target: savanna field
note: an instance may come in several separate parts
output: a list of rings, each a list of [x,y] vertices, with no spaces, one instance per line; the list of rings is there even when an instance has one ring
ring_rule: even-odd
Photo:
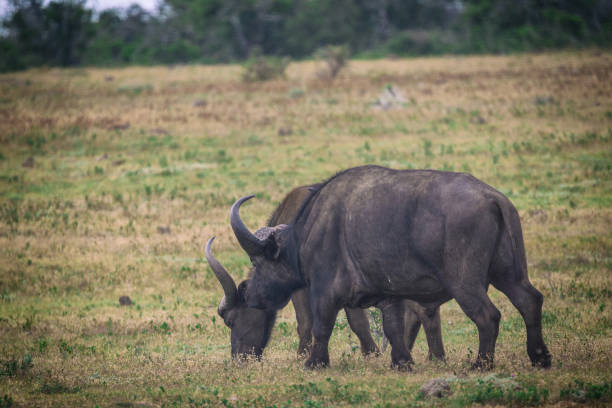
[[[58,406],[141,407],[181,406],[274,407],[526,405],[559,406],[608,405],[612,399],[612,52],[594,50],[548,54],[351,61],[335,80],[321,79],[321,62],[290,63],[284,79],[245,83],[239,65],[100,69],[50,69],[0,75],[0,407]],[[240,213],[251,230],[264,225],[274,208],[293,187],[320,181],[343,169],[369,162],[399,169],[424,168],[468,172],[509,196],[521,215],[531,281],[544,295],[543,332],[554,361],[550,370],[532,368],[525,347],[526,335],[522,318],[504,295],[491,287],[488,292],[502,314],[493,372],[469,371],[479,346],[476,327],[452,300],[441,307],[443,338],[448,358],[445,363],[427,360],[427,343],[421,331],[412,354],[416,363],[411,373],[391,370],[389,348],[379,357],[361,357],[358,341],[340,312],[330,344],[331,368],[308,372],[296,355],[298,341],[294,311],[290,305],[280,313],[263,361],[238,364],[230,360],[229,330],[215,312],[223,291],[204,258],[204,243],[215,234],[214,253],[238,281],[245,277],[251,264],[229,227],[229,207],[239,196],[257,194]],[[419,391],[422,384],[435,377],[449,380],[452,393],[440,399],[426,399]],[[382,344],[380,316],[372,308],[371,321],[375,339]],[[120,307],[120,296],[129,296],[134,304]]]

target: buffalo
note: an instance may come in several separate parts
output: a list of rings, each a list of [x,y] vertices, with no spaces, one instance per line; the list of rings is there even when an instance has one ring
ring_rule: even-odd
[[[215,258],[211,251],[212,237],[206,245],[206,256],[210,266],[222,285],[225,295],[218,306],[218,312],[231,331],[231,352],[233,357],[240,357],[251,355],[260,358],[270,336],[276,313],[247,307],[244,295],[249,280],[244,281],[237,287],[229,274]],[[422,322],[429,346],[429,358],[444,359],[445,355],[441,335],[439,308],[426,308],[413,301],[405,300],[402,306],[404,310],[405,341],[408,351],[412,348]],[[306,355],[310,350],[312,339],[313,315],[310,307],[308,288],[303,288],[294,292],[290,297],[295,309],[299,339],[298,355]],[[275,210],[266,224],[272,226],[289,222],[297,213],[302,204],[316,186],[302,186],[294,189],[286,196]],[[346,316],[350,327],[357,336],[360,342],[362,354],[378,354],[379,350],[370,333],[368,319],[364,309],[345,307]]]
[[[404,341],[403,299],[411,299],[431,309],[453,298],[478,328],[479,348],[473,369],[488,369],[492,367],[501,314],[487,295],[489,283],[503,292],[519,311],[526,325],[528,355],[534,366],[551,367],[551,357],[542,337],[541,318],[543,295],[529,282],[523,238],[518,212],[508,198],[498,191],[468,174],[428,170],[396,170],[371,165],[347,169],[316,186],[289,224],[262,228],[252,234],[240,218],[239,211],[242,204],[254,196],[245,196],[236,201],[230,210],[230,223],[238,241],[250,258],[254,269],[250,280],[241,290],[247,306],[271,315],[286,305],[294,292],[307,287],[313,318],[313,346],[304,366],[313,368],[329,366],[328,343],[338,311],[343,307],[360,308],[376,305],[383,311],[383,329],[391,345],[392,366],[409,369],[412,359]]]

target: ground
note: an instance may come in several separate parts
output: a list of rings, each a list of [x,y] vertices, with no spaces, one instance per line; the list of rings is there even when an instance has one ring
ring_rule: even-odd
[[[612,400],[612,52],[591,50],[542,54],[354,61],[334,80],[323,80],[316,62],[290,63],[284,79],[244,84],[240,66],[185,66],[109,69],[41,69],[0,76],[0,407],[17,406],[362,406],[552,405],[607,404]],[[476,328],[453,301],[442,306],[443,335],[447,353],[447,363],[426,361],[427,346],[422,332],[414,349],[414,371],[406,373],[390,369],[389,349],[379,358],[364,358],[341,313],[330,346],[331,368],[307,372],[296,356],[298,340],[292,306],[282,311],[262,361],[238,365],[230,360],[229,331],[215,312],[223,291],[202,256],[205,242],[215,234],[214,252],[238,281],[246,275],[250,263],[230,231],[228,212],[233,200],[253,192],[257,196],[241,211],[246,224],[253,230],[262,225],[284,195],[296,186],[320,181],[345,168],[372,162],[395,168],[428,168],[468,172],[505,193],[520,210],[531,281],[544,295],[543,328],[553,359],[551,370],[532,368],[526,353],[524,324],[515,308],[493,287],[488,292],[502,313],[495,368],[490,374],[468,370],[478,346]],[[449,379],[452,393],[437,401],[424,398],[418,388],[432,378]],[[377,341],[381,341],[379,316],[372,311],[372,326]],[[119,297],[130,296],[133,305],[120,306]]]

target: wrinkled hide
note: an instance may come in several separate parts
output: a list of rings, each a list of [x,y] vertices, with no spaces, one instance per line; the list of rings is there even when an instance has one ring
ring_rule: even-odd
[[[411,351],[422,323],[426,333],[429,349],[428,357],[443,360],[445,356],[441,334],[439,307],[430,312],[416,302],[406,301],[404,305],[405,322],[404,327],[404,332],[406,347]],[[303,355],[311,350],[313,319],[309,301],[309,292],[307,287],[296,291],[292,294],[291,299],[296,313],[297,327],[299,338],[298,354]],[[273,213],[268,222],[268,226],[287,224],[291,222],[304,202],[319,185],[296,187],[283,200]],[[344,307],[349,325],[360,341],[362,354],[366,355],[379,352],[378,348],[371,335],[369,322],[366,311],[361,308],[354,308]]]

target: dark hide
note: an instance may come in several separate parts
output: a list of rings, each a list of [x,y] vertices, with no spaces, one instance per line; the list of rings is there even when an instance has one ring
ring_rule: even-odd
[[[415,302],[405,301],[403,308],[405,315],[405,333],[404,337],[408,350],[412,349],[422,321],[429,347],[429,359],[435,358],[443,360],[445,356],[441,334],[439,307],[428,313],[424,307]],[[297,327],[299,338],[298,354],[302,355],[309,352],[312,342],[313,317],[309,302],[309,292],[307,287],[296,291],[292,294],[291,299],[296,313]],[[290,223],[304,202],[308,198],[312,191],[316,191],[319,185],[297,187],[290,192],[276,209],[268,221],[267,225],[272,226]],[[361,349],[363,354],[378,353],[378,348],[373,340],[370,332],[369,321],[365,310],[361,308],[354,308],[344,307],[349,325],[360,341]]]
[[[241,357],[252,354],[259,358],[269,339],[272,326],[276,316],[275,312],[264,312],[258,309],[246,307],[244,300],[244,289],[248,280],[239,284],[237,296],[231,289],[224,289],[226,293],[218,312],[231,330],[231,339],[232,355]],[[425,329],[430,350],[429,358],[444,359],[444,350],[442,342],[439,311],[437,307],[433,313],[427,314],[425,308],[414,302],[405,301],[403,313],[405,313],[405,337],[406,347],[411,350],[422,322]],[[296,313],[297,327],[299,338],[298,355],[309,354],[312,341],[313,318],[309,302],[308,289],[304,288],[294,292],[291,298]],[[319,187],[315,185],[295,188],[286,196],[273,213],[268,222],[269,227],[290,222],[296,214],[305,200],[311,193],[311,189]],[[373,353],[378,354],[379,350],[371,335],[367,315],[364,309],[346,307],[345,311],[349,325],[360,341],[361,350],[364,355]],[[214,271],[222,268],[210,253],[209,262]],[[230,274],[219,276],[224,287],[235,285],[227,282]],[[255,234],[262,236],[268,235],[274,231],[263,228]],[[235,299],[230,308],[226,303],[228,291]]]
[[[245,198],[238,201],[232,209],[231,223],[239,241],[253,240],[249,252],[255,269],[246,294],[248,306],[273,311],[284,305],[296,290],[308,287],[313,320],[314,343],[306,367],[316,367],[329,365],[328,343],[338,311],[344,307],[365,307],[378,304],[383,311],[384,327],[392,346],[392,364],[403,368],[412,360],[403,340],[404,321],[399,303],[404,299],[415,300],[432,310],[453,297],[479,330],[479,349],[474,368],[492,368],[500,314],[487,295],[488,284],[492,284],[506,295],[523,316],[527,330],[527,352],[534,365],[550,367],[551,359],[541,334],[541,311],[543,296],[529,282],[520,220],[516,209],[503,194],[467,174],[424,170],[394,170],[376,166],[365,166],[346,170],[331,178],[310,195],[291,224],[277,229],[261,239],[254,240],[240,219],[238,211]]]

